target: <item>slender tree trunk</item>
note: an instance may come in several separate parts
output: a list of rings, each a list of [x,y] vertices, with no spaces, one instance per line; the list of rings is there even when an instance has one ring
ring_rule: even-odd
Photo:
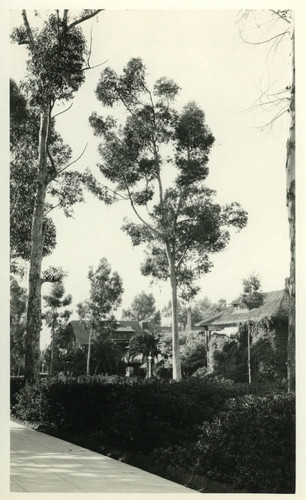
[[[293,39],[292,50],[292,69],[293,73],[292,78],[291,99],[290,106],[291,121],[289,137],[287,141],[286,181],[286,198],[288,213],[290,244],[290,275],[288,287],[289,297],[289,316],[287,366],[288,386],[288,392],[295,392],[295,54],[294,31],[291,39]]]
[[[89,337],[88,349],[87,360],[87,367],[86,371],[87,375],[90,375],[90,363],[91,347],[91,337],[92,333],[90,330]]]
[[[250,385],[251,383],[251,364],[250,347],[250,321],[248,318],[248,334],[247,332],[248,338],[248,347],[247,351],[248,355],[248,381]]]
[[[148,357],[147,364],[147,370],[148,378],[151,378],[152,376],[152,359],[151,352]]]
[[[53,369],[54,353],[54,333],[52,330],[51,335],[51,351],[50,368],[50,375],[54,374],[53,373]]]
[[[29,292],[27,314],[26,341],[25,372],[25,381],[34,381],[38,379],[39,375],[39,364],[40,352],[39,347],[41,324],[41,268],[43,248],[43,224],[48,176],[47,167],[47,144],[49,129],[49,110],[47,107],[41,114],[40,121],[39,144],[38,173],[37,190],[33,217],[32,230],[32,242],[29,277]]]
[[[167,253],[169,262],[170,272],[171,294],[172,316],[172,348],[173,370],[173,380],[181,380],[182,376],[181,369],[180,353],[179,346],[178,318],[177,290],[176,272],[175,267],[174,258],[169,248],[167,248]]]

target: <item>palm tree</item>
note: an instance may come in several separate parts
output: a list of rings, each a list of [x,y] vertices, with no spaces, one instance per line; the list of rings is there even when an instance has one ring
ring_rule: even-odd
[[[147,377],[151,377],[150,370],[150,363],[151,359],[157,358],[159,352],[158,347],[158,339],[157,335],[147,330],[144,330],[132,336],[129,343],[128,350],[128,358],[132,360],[138,355],[142,355],[142,363],[146,361],[147,365]]]
[[[100,335],[92,339],[92,347],[91,358],[95,365],[95,374],[102,373],[113,373],[118,371],[123,362],[122,358],[123,354],[120,348],[111,338]]]

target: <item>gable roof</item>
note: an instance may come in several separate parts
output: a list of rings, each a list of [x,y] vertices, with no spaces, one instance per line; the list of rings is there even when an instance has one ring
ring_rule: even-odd
[[[80,345],[88,345],[89,341],[89,333],[85,330],[83,325],[82,325],[81,321],[77,320],[73,320],[68,323],[68,328],[69,326],[72,328],[76,338]]]
[[[288,313],[288,297],[284,290],[263,293],[263,303],[260,307],[251,309],[249,312],[248,309],[240,309],[238,310],[232,305],[223,310],[218,316],[204,319],[200,322],[199,326],[216,326],[237,324],[241,322],[245,322],[249,319],[253,321],[258,321],[264,318],[269,318],[282,315],[287,317]]]
[[[207,325],[211,323],[215,320],[222,316],[224,314],[224,310],[220,310],[222,311],[217,311],[209,313],[199,322],[194,325],[197,327],[199,327]]]
[[[130,331],[134,331],[136,332],[141,331],[141,327],[138,321],[134,320],[120,320],[116,322],[122,327],[129,328]]]
[[[84,327],[81,321],[77,320],[71,320],[68,324],[68,328],[71,328],[74,334],[76,339],[81,346],[88,345],[89,341],[89,334]],[[136,321],[132,320],[120,320],[116,322],[117,326],[114,332],[121,332],[130,333],[132,337],[132,335],[138,332],[142,331],[140,324]]]

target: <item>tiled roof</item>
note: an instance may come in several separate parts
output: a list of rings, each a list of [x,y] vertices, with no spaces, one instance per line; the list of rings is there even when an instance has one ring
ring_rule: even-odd
[[[133,328],[125,326],[120,326],[116,328],[116,332],[122,332],[135,333],[135,330]]]
[[[82,324],[81,321],[77,320],[73,320],[69,322],[69,324],[72,328],[76,338],[80,345],[88,345],[89,339],[89,335]]]
[[[195,324],[196,327],[199,327],[210,324],[211,323],[215,320],[223,315],[224,311],[224,310],[220,311],[216,311],[205,316],[200,322]]]
[[[77,340],[80,345],[88,345],[89,339],[89,333],[85,329],[81,321],[77,320],[73,320],[69,322],[69,326],[73,329],[73,332]],[[140,325],[137,321],[129,320],[121,320],[116,322],[117,326],[115,332],[124,332],[129,333],[132,335],[137,332],[141,331]]]
[[[214,319],[202,320],[200,326],[229,325],[237,324],[241,322],[245,322],[249,319],[253,321],[258,321],[264,318],[270,318],[277,315],[288,315],[288,301],[284,290],[280,290],[262,294],[264,295],[263,303],[259,308],[255,308],[248,311],[248,309],[242,310],[241,309],[237,311],[233,305],[226,308],[219,316]]]
[[[116,322],[122,327],[131,328],[133,332],[134,331],[136,332],[141,331],[141,327],[138,321],[132,320],[120,320]]]

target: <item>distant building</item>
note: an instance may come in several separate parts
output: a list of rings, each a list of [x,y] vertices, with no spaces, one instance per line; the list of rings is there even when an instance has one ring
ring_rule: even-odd
[[[249,321],[259,321],[265,318],[281,317],[288,318],[289,304],[288,296],[285,290],[281,290],[263,293],[263,302],[260,307],[249,310],[238,300],[232,302],[232,304],[221,311],[206,317],[195,325],[210,334],[209,336],[213,335],[234,337],[238,332],[240,325]]]
[[[123,348],[127,347],[131,337],[135,334],[140,332],[146,329],[152,331],[156,331],[157,326],[152,323],[144,321],[140,322],[132,320],[122,320],[118,321],[115,321],[115,329],[111,334],[111,338]],[[70,339],[72,344],[80,346],[87,346],[89,342],[89,331],[87,331],[82,322],[78,320],[71,320],[68,324],[66,332]]]
[[[214,349],[219,349],[228,338],[236,339],[239,331],[239,327],[249,321],[256,322],[266,319],[271,320],[275,319],[287,321],[289,312],[289,299],[286,290],[280,290],[263,293],[263,302],[260,307],[249,310],[238,300],[232,302],[232,304],[221,311],[206,317],[196,325],[205,334],[206,338],[208,353],[208,364],[207,368],[210,373],[214,368],[213,353]]]

